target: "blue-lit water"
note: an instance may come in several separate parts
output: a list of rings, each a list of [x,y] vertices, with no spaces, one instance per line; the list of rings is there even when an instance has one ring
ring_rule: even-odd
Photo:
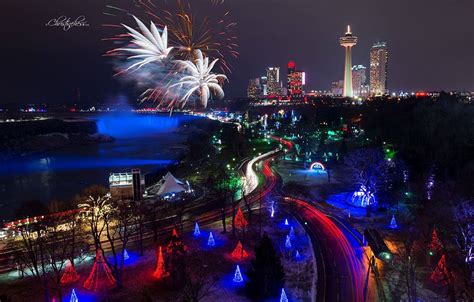
[[[23,201],[38,200],[45,203],[51,200],[70,200],[84,188],[96,184],[108,186],[108,177],[111,172],[122,172],[129,171],[133,168],[140,168],[145,174],[152,171],[175,162],[186,138],[183,134],[177,132],[180,126],[193,117],[186,116],[172,116],[120,114],[103,114],[105,115],[90,117],[96,120],[99,132],[113,136],[115,141],[107,143],[76,146],[71,146],[39,155],[26,158],[21,158],[0,163],[0,219],[10,219]]]

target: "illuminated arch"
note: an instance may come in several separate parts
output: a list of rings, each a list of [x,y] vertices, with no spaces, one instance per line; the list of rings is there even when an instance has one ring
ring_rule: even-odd
[[[324,165],[322,163],[318,162],[313,162],[310,166],[310,170],[320,170],[324,171],[326,170]]]

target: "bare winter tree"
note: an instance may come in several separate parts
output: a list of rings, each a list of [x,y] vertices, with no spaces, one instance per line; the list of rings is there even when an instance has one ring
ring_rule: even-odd
[[[217,173],[211,175],[208,179],[208,184],[212,189],[216,197],[216,204],[219,208],[221,215],[221,220],[223,229],[223,233],[227,233],[226,224],[226,214],[228,199],[229,191],[227,187],[227,174],[224,166],[222,166],[217,169]]]
[[[186,275],[184,285],[181,296],[182,300],[188,302],[198,302],[202,300],[206,297],[210,295],[213,287],[216,281],[213,275],[209,266],[204,263],[201,259],[203,259],[204,255],[191,255],[186,258],[185,262],[185,266]]]
[[[96,251],[101,247],[101,238],[105,228],[104,217],[111,209],[111,197],[105,188],[98,186],[94,186],[85,189],[82,193],[81,196],[77,198],[77,204],[78,208],[82,209],[85,221],[92,237]]]
[[[107,238],[107,242],[110,247],[112,255],[112,261],[109,261],[106,256],[104,259],[111,268],[117,283],[117,287],[122,288],[123,284],[124,252],[131,236],[136,230],[134,211],[130,201],[113,200],[111,203],[110,210],[104,214],[105,233]],[[101,247],[102,251],[105,255],[105,250]]]
[[[403,163],[400,161],[392,159],[386,159],[384,153],[379,149],[357,149],[346,156],[344,160],[350,172],[349,174],[356,189],[364,188],[363,192],[368,195],[365,197],[369,200],[371,194],[375,195],[376,192],[380,191],[385,192],[393,188],[394,184],[402,179],[402,169]]]
[[[44,216],[40,221],[22,224],[16,227],[16,231],[20,233],[19,239],[18,237],[11,243],[12,247],[16,252],[16,258],[25,276],[34,277],[44,290],[45,299],[49,299],[51,295],[62,301],[62,293],[61,278],[67,259],[74,258],[73,231],[70,229],[71,221],[77,218],[73,215],[66,215],[69,213],[56,213],[50,215]]]

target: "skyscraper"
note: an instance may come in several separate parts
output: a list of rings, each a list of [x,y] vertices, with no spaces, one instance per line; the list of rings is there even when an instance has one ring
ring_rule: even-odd
[[[260,79],[260,83],[262,90],[262,94],[263,96],[267,96],[268,92],[267,94],[267,78],[266,76],[262,76]]]
[[[262,90],[261,87],[260,78],[255,78],[257,79],[251,79],[249,80],[249,84],[247,90],[247,94],[248,98],[255,100],[259,98],[261,94]]]
[[[288,67],[287,76],[287,88],[288,86],[287,92],[289,97],[292,98],[302,98],[304,93],[303,92],[303,87],[305,80],[305,73],[301,71],[296,70],[296,66],[295,62],[291,61],[290,61],[287,66]]]
[[[268,67],[267,70],[267,94],[270,96],[276,96],[280,95],[281,88],[280,85],[280,68],[278,67]]]
[[[357,37],[352,35],[350,25],[348,24],[347,31],[344,36],[340,38],[340,45],[345,48],[345,59],[344,78],[344,82],[343,97],[353,97],[352,84],[352,73],[351,69],[352,65],[351,58],[351,48],[357,44]]]
[[[370,51],[370,93],[373,95],[382,95],[388,93],[387,86],[388,53],[387,47],[385,42],[376,42],[372,47]]]
[[[354,97],[358,97],[362,96],[362,88],[366,81],[366,67],[362,65],[354,65],[352,68],[352,77],[353,95]]]

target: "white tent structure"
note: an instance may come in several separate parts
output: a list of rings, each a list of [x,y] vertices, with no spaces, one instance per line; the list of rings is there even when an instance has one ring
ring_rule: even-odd
[[[157,195],[161,196],[164,195],[175,193],[184,192],[188,190],[188,186],[184,183],[181,181],[177,179],[169,172],[158,182],[157,186],[158,188]]]

